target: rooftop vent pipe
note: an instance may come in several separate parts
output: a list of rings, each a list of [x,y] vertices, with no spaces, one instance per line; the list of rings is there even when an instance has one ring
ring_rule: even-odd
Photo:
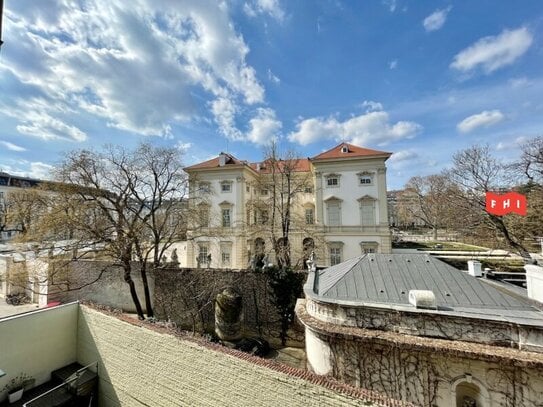
[[[408,299],[409,297],[409,303],[416,308],[431,309],[437,309],[437,305],[436,300],[434,293],[430,290],[409,290]]]
[[[466,263],[468,263],[468,273],[473,276],[476,277],[482,277],[481,264],[479,261],[470,260]]]

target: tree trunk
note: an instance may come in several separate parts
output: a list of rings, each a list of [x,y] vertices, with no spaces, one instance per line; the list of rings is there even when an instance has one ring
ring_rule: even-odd
[[[146,269],[146,265],[143,263],[141,265],[140,272],[141,274],[144,291],[145,300],[145,304],[148,318],[152,318],[154,317],[154,313],[151,301],[150,292],[148,282]]]
[[[141,304],[139,300],[135,285],[131,277],[131,267],[129,264],[125,264],[123,268],[124,268],[124,278],[125,282],[129,285],[131,297],[136,308],[137,315],[139,320],[144,320],[145,318]]]

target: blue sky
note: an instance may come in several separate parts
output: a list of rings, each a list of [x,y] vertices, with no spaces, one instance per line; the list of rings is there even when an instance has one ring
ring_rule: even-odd
[[[453,153],[472,144],[489,142],[504,161],[514,159],[520,143],[543,132],[543,3],[539,0],[517,2],[486,0],[453,2],[433,0],[315,1],[257,0],[205,1],[134,0],[129,2],[102,0],[5,0],[3,41],[0,57],[0,170],[44,178],[65,151],[112,143],[130,147],[142,140],[179,147],[188,165],[228,151],[241,159],[259,160],[264,145],[276,137],[282,150],[294,149],[302,156],[313,156],[343,140],[362,146],[395,152],[388,163],[388,189],[401,188],[410,176],[436,173],[448,165]]]

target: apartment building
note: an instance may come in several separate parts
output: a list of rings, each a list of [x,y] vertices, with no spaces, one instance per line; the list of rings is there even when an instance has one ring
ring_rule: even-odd
[[[191,188],[191,203],[197,214],[189,231],[183,265],[189,267],[246,268],[256,256],[264,257],[271,262],[275,262],[272,238],[281,236],[281,224],[277,208],[273,211],[273,199],[284,193],[289,193],[292,199],[289,206],[291,219],[289,240],[292,264],[302,265],[312,250],[316,253],[318,266],[333,265],[364,253],[390,253],[391,243],[387,212],[386,173],[385,161],[390,157],[391,153],[364,148],[346,143],[342,143],[312,158],[278,161],[272,169],[269,161],[254,163],[241,160],[225,152],[210,160],[185,168],[189,176]],[[277,191],[277,174],[287,168],[289,172],[289,191]],[[276,225],[276,233],[272,233],[272,223]],[[276,197],[270,197],[273,190]],[[270,218],[275,215],[275,222]]]

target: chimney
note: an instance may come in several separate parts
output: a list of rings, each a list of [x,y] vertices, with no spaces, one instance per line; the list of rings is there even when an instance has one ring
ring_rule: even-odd
[[[221,152],[219,155],[219,166],[222,167],[226,165],[226,159],[227,157],[225,153]]]
[[[480,261],[470,260],[466,263],[468,263],[468,272],[471,276],[478,277],[482,277],[481,265]]]

